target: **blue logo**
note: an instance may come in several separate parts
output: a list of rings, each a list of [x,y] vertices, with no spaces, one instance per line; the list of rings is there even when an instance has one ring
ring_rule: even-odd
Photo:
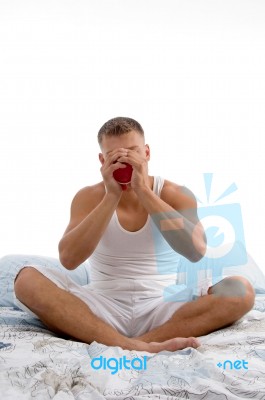
[[[142,359],[137,357],[133,358],[132,360],[128,359],[124,356],[118,359],[114,357],[108,358],[108,359],[102,356],[94,358],[91,361],[91,367],[96,370],[100,370],[101,369],[105,370],[108,369],[112,371],[111,374],[115,374],[120,370],[124,369],[129,370],[133,369],[136,370],[146,370],[147,366],[147,362],[148,356],[143,356]]]
[[[236,203],[226,204],[215,204],[237,190],[237,185],[233,183],[209,205],[212,183],[213,173],[204,173],[204,182],[207,200],[206,205],[196,196],[197,202],[202,205],[198,207],[197,213],[200,221],[203,226],[207,240],[207,249],[203,258],[196,262],[192,262],[172,249],[177,239],[178,232],[184,229],[188,230],[188,222],[190,217],[194,214],[194,210],[189,210],[159,213],[152,215],[153,236],[156,255],[157,270],[161,274],[172,274],[177,273],[178,283],[164,289],[164,301],[191,301],[198,286],[199,280],[208,277],[211,279],[213,285],[223,279],[223,269],[231,267],[246,264],[247,258],[241,209],[240,204]],[[164,237],[167,240],[161,240],[161,232]]]
[[[199,207],[198,210],[198,216],[204,228],[207,239],[207,250],[205,255],[201,262],[205,265],[207,262],[212,260],[214,264],[214,270],[221,272],[223,267],[235,266],[244,264],[247,262],[247,258],[241,209],[240,205],[236,203],[228,204]],[[209,202],[212,182],[212,174],[204,174],[205,187],[207,196],[207,202]],[[238,189],[234,182],[213,202],[215,203],[221,200]],[[241,251],[238,251],[237,243],[241,243]],[[198,199],[197,197],[198,202],[203,203]]]
[[[225,360],[223,363],[219,362],[218,362],[217,366],[220,368],[223,367],[224,371],[227,367],[228,364],[228,366],[229,370],[234,369],[238,370],[243,368],[244,369],[248,369],[248,361],[246,361],[242,359],[243,360],[237,360],[233,361],[229,360]]]
[[[234,360],[226,359],[228,360],[226,360],[222,362],[219,361],[216,365],[216,366],[225,370],[231,370],[235,369],[237,370],[244,369],[248,369],[248,361],[244,360],[245,359],[239,360],[240,359]],[[195,368],[201,370],[212,370],[212,369],[214,365],[214,360],[210,358],[207,357],[205,358],[195,360],[194,365]]]

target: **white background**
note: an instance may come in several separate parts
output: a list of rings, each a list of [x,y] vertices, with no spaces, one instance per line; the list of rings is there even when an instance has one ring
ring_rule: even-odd
[[[265,272],[264,237],[264,182],[265,74],[265,2],[261,0],[76,0],[22,0],[0,0],[0,163],[1,189],[0,230],[0,256],[11,253],[38,254],[58,257],[57,245],[68,223],[71,200],[78,189],[101,181],[97,132],[108,119],[118,116],[129,116],[139,121],[145,130],[147,142],[151,148],[150,175],[161,175],[178,183],[187,185],[201,199],[205,201],[203,173],[214,172],[210,205],[231,183],[236,182],[238,190],[222,201],[227,203],[236,202],[241,204],[247,249]]]

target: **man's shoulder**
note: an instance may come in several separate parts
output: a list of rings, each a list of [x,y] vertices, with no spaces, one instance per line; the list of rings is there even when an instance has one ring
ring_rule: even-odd
[[[105,191],[105,189],[103,181],[92,185],[83,187],[77,192],[75,196],[82,197],[97,195],[104,195]]]
[[[85,205],[85,204],[89,205],[94,204],[92,203],[98,204],[99,201],[101,201],[105,194],[105,189],[103,181],[96,184],[84,187],[79,190],[75,195],[72,201],[72,204]]]
[[[197,203],[196,198],[192,191],[190,189],[183,185],[178,184],[169,180],[165,179],[163,187],[161,193],[161,199],[163,200],[175,208],[179,209],[184,208],[196,207]]]

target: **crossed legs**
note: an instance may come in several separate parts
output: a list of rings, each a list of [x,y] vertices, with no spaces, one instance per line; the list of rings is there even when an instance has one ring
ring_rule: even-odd
[[[255,292],[248,280],[240,276],[226,277],[223,280],[209,288],[207,295],[200,297],[195,301],[186,303],[176,311],[166,323],[136,338],[145,342],[166,340],[176,336],[185,337],[188,335],[201,336],[230,325],[239,319],[245,314],[252,309],[255,299]]]
[[[168,322],[137,338],[129,338],[121,334],[107,323],[98,318],[82,300],[68,292],[60,288],[34,268],[25,267],[20,271],[15,282],[15,292],[18,299],[36,314],[47,327],[56,333],[67,335],[88,344],[94,341],[112,346],[119,346],[125,349],[142,350],[155,353],[164,350],[173,351],[188,347],[198,347],[199,343],[195,336],[203,335],[217,329],[233,323],[252,308],[255,296],[253,288],[247,280],[241,277],[234,277],[234,284],[235,279],[245,287],[244,295],[225,297],[221,295],[224,291],[220,290],[220,283],[211,287],[208,295],[202,297],[195,301],[185,304],[173,314]]]

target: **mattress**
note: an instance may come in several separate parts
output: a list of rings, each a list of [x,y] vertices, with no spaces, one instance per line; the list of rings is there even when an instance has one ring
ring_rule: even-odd
[[[45,328],[40,321],[13,307],[0,307],[0,398],[6,400],[25,400],[30,399],[43,400],[54,399],[59,400],[116,399],[136,400],[152,399],[171,400],[180,399],[207,400],[216,399],[220,400],[231,399],[265,399],[265,294],[257,294],[253,309],[231,326],[200,337],[201,346],[197,349],[189,348],[172,352],[165,351],[155,354],[144,352],[123,350],[119,347],[109,347],[96,342],[87,344],[57,336]],[[146,368],[126,368],[121,364],[115,370],[100,365],[100,360],[114,358],[118,360],[124,357],[130,361],[136,358],[146,360]],[[93,363],[93,358],[98,360],[97,369]]]

